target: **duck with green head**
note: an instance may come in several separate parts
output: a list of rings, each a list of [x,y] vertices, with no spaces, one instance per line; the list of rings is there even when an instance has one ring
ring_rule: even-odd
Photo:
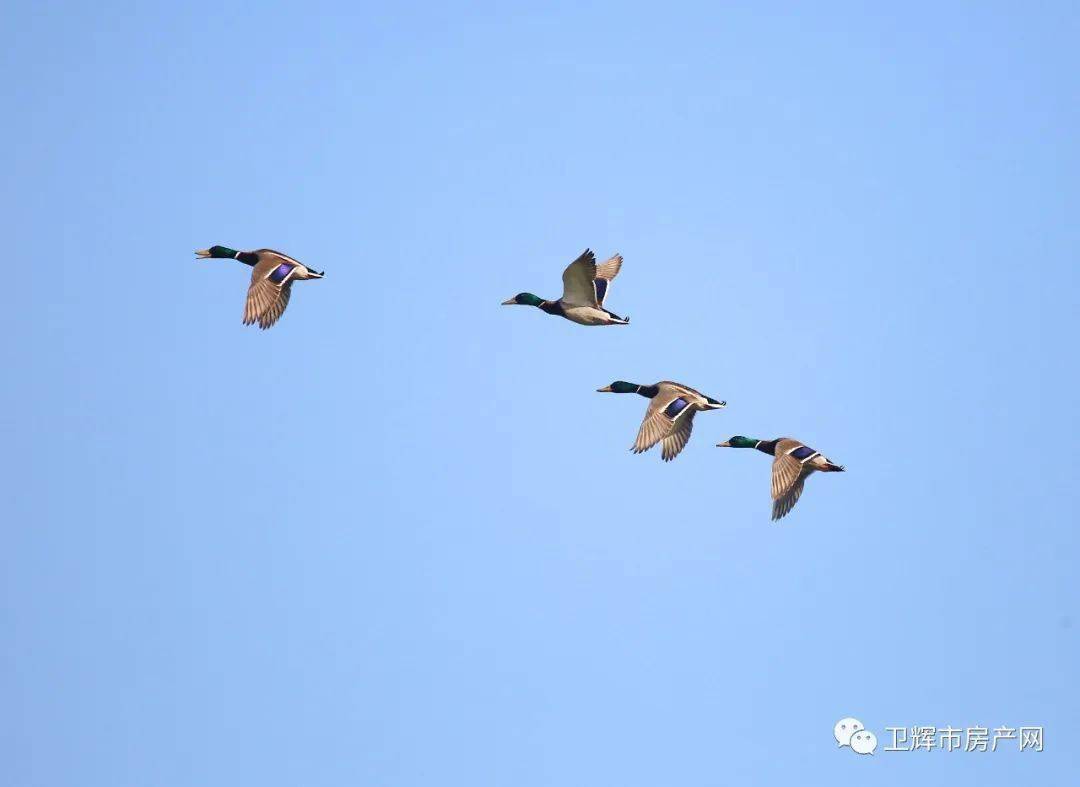
[[[772,497],[773,501],[772,520],[776,521],[787,515],[801,496],[805,479],[815,472],[843,472],[846,468],[833,462],[819,452],[792,438],[779,438],[772,440],[760,440],[739,436],[735,436],[724,442],[719,443],[717,447],[752,448],[774,457],[772,468]]]
[[[253,251],[239,251],[223,246],[212,247],[194,252],[198,258],[235,259],[253,268],[244,311],[243,324],[248,325],[258,322],[260,328],[265,330],[275,324],[284,312],[290,298],[293,281],[323,278],[325,272],[317,272],[289,256],[270,249],[260,249]]]
[[[640,385],[623,381],[615,381],[597,392],[624,393],[636,393],[650,400],[635,442],[631,449],[634,453],[642,453],[661,441],[663,461],[671,461],[680,453],[690,438],[696,412],[725,408],[726,402],[713,399],[687,386],[671,381],[661,381],[652,385]]]
[[[619,272],[623,259],[617,254],[598,266],[593,252],[587,249],[563,271],[563,296],[557,301],[548,301],[526,291],[504,301],[502,305],[525,305],[537,307],[548,314],[560,316],[576,323],[589,326],[602,325],[627,325],[630,318],[623,318],[605,309],[603,305],[610,283]]]

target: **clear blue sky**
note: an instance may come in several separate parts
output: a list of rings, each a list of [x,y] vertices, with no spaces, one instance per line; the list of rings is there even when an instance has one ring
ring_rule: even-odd
[[[912,3],[870,10],[863,3],[561,3],[523,12],[498,3],[404,5],[13,3],[3,7],[4,174],[0,202],[7,230],[0,577],[0,783],[14,787],[553,785],[1073,785],[1080,762],[1076,363],[1080,174],[1080,17],[1074,3]],[[853,754],[835,749],[831,726],[851,714],[886,741],[885,726],[1044,725],[1046,752]],[[692,442],[674,463],[629,453],[645,400],[593,393],[616,378],[647,383],[669,377],[729,402],[727,410],[699,415]],[[558,296],[561,269],[585,247],[626,256],[608,306],[633,318],[629,328],[589,329],[499,302],[521,290]],[[278,248],[328,272],[325,280],[299,284],[282,323],[265,333],[240,325],[249,270],[232,261],[196,261],[191,251],[210,245]],[[732,435],[799,437],[848,467],[848,474],[814,477],[790,518],[771,524],[767,457],[712,447]]]

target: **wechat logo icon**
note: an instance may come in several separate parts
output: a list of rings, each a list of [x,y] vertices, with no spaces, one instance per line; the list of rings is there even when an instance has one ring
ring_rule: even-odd
[[[860,721],[852,717],[846,717],[839,720],[834,726],[834,737],[839,747],[849,746],[856,753],[862,755],[868,754],[872,755],[877,746],[877,739],[874,733],[865,729],[865,725]]]

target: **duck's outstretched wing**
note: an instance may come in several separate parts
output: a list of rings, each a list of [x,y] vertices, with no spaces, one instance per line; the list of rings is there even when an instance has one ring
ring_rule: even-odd
[[[800,475],[788,492],[773,502],[772,515],[772,520],[776,521],[787,515],[792,509],[798,500],[802,493],[805,481],[805,476]]]
[[[562,276],[564,288],[562,297],[562,301],[567,304],[593,307],[598,308],[594,283],[596,272],[595,254],[587,248],[582,254],[565,269]]]
[[[287,262],[277,255],[263,256],[254,267],[245,305],[243,324],[248,325],[258,322],[260,328],[265,330],[275,324],[285,311],[291,294],[292,278],[296,265],[291,260]]]
[[[599,307],[603,309],[603,304],[610,284],[620,271],[623,260],[622,255],[616,254],[604,262],[595,266],[595,273],[593,283],[596,301]]]
[[[641,453],[663,440],[662,457],[665,462],[675,458],[688,442],[692,428],[692,421],[697,409],[691,406],[692,397],[685,390],[670,384],[662,383],[658,394],[651,400],[632,449],[633,453]]]
[[[621,268],[623,258],[618,253],[599,265],[595,262],[595,254],[588,249],[564,270],[563,277],[564,288],[562,301],[568,304],[602,308],[610,283],[617,275]]]
[[[806,475],[804,461],[818,453],[799,441],[788,438],[777,440],[772,468],[772,477],[771,492],[774,503],[772,517],[774,521],[788,514],[801,495]]]

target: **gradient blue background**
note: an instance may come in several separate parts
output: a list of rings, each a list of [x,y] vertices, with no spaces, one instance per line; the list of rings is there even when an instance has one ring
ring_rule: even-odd
[[[0,644],[0,783],[17,787],[189,785],[374,785],[1075,784],[1080,738],[1076,497],[1080,15],[1073,4],[764,4],[561,3],[525,11],[500,4],[110,4],[15,2],[3,7],[5,297]],[[852,754],[832,742],[833,722],[851,713],[881,737],[887,725],[1045,725],[1045,752]],[[645,401],[593,393],[616,378],[645,383],[676,378],[730,404],[698,418],[692,442],[674,464],[628,453]],[[191,251],[213,244],[278,248],[328,272],[326,280],[298,285],[283,321],[267,334],[239,324],[249,270],[229,261],[195,261]],[[522,289],[557,297],[562,268],[585,247],[627,258],[607,302],[631,327],[592,330],[499,302]],[[799,437],[848,467],[847,475],[814,477],[790,518],[769,523],[769,460],[712,446],[733,434]]]

